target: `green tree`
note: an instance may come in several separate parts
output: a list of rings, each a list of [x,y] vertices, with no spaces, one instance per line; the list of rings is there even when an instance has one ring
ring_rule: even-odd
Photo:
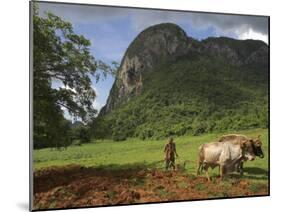
[[[71,23],[64,21],[59,17],[51,13],[46,13],[44,17],[39,16],[37,5],[34,3],[33,14],[33,56],[34,60],[33,65],[33,98],[34,102],[33,106],[34,112],[34,146],[38,148],[50,146],[62,146],[67,143],[65,138],[69,134],[70,128],[66,126],[63,110],[65,110],[72,116],[80,119],[85,122],[89,121],[95,116],[96,111],[93,107],[93,102],[96,96],[94,89],[91,86],[91,77],[99,80],[101,72],[104,76],[114,69],[101,61],[97,61],[91,54],[89,48],[92,43],[82,35],[78,35],[74,33]],[[51,85],[55,82],[61,85],[58,89]],[[117,66],[114,62],[112,66]]]

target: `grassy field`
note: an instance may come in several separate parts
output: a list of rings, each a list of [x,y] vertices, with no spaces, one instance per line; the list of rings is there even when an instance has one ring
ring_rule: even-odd
[[[72,146],[62,151],[48,149],[34,150],[34,209],[39,209],[77,207],[107,205],[184,200],[206,199],[228,197],[268,195],[268,129],[257,129],[245,131],[237,132],[251,137],[255,137],[261,135],[265,157],[262,159],[258,158],[254,161],[249,161],[244,164],[244,176],[240,177],[237,173],[222,181],[219,180],[217,167],[211,171],[212,182],[208,182],[204,175],[200,177],[195,176],[197,154],[199,145],[203,143],[213,141],[220,137],[223,134],[211,134],[199,136],[185,136],[175,138],[178,153],[180,157],[175,162],[181,166],[186,161],[185,169],[180,169],[174,172],[170,171],[164,171],[163,150],[166,141],[153,140],[143,141],[135,139],[119,142],[109,141],[98,141],[80,146]],[[235,132],[225,132],[225,134]]]
[[[80,146],[72,146],[62,151],[47,149],[35,150],[33,155],[34,159],[34,166],[35,170],[46,167],[53,166],[63,166],[69,164],[77,164],[89,167],[101,167],[107,169],[119,169],[140,166],[160,168],[164,168],[163,156],[164,158],[163,149],[166,141],[147,140],[130,139],[122,142],[116,142],[108,140],[98,141]],[[199,136],[184,136],[175,138],[177,149],[179,156],[176,163],[181,164],[186,160],[186,172],[191,173],[195,173],[196,163],[198,148],[200,144],[212,141],[220,137],[222,133],[218,134],[211,134]],[[262,173],[268,170],[268,129],[255,129],[253,130],[236,132],[252,137],[256,137],[258,135],[262,135],[263,147],[265,154],[265,158],[262,159],[258,158],[252,162],[247,162],[245,165],[245,170],[247,175],[247,171]],[[222,134],[235,133],[233,132],[226,132]]]

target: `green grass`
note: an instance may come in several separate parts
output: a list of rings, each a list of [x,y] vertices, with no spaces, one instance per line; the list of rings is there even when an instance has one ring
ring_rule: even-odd
[[[114,169],[131,168],[139,166],[147,167],[164,168],[164,161],[161,161],[164,157],[163,149],[166,142],[165,140],[150,140],[130,139],[120,142],[116,142],[109,140],[98,141],[80,146],[72,146],[62,151],[48,149],[34,150],[33,154],[34,162],[34,169],[38,169],[53,166],[61,166],[69,164],[77,164],[89,167],[101,167],[107,169]],[[175,162],[181,164],[186,160],[186,172],[190,174],[195,174],[198,149],[200,144],[213,141],[221,136],[221,135],[231,133],[238,133],[246,135],[250,137],[255,137],[262,134],[263,148],[266,157],[262,159],[258,158],[254,161],[249,161],[244,164],[245,176],[259,182],[267,180],[268,162],[268,129],[254,129],[250,130],[237,132],[228,132],[216,134],[207,134],[199,136],[188,136],[176,137],[175,140],[177,147],[177,151],[180,157]],[[217,175],[218,171],[217,168],[211,171],[211,176]]]

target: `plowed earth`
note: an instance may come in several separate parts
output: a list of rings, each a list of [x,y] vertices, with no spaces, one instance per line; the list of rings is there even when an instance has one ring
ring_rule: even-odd
[[[193,175],[189,175],[182,171],[165,171],[157,169],[137,169],[115,170],[107,170],[92,168],[87,168],[76,165],[71,165],[62,167],[52,167],[39,170],[34,172],[34,210],[39,209],[60,208],[92,206],[112,205],[136,203],[143,203],[169,201],[202,199],[224,197],[250,196],[255,195],[268,195],[268,188],[267,184],[255,183],[247,179],[243,179],[236,177],[221,181],[218,177],[214,179],[209,183],[204,176],[196,177]]]

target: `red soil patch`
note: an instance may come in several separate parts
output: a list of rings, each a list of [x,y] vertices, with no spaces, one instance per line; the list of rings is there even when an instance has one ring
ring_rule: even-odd
[[[228,197],[258,195],[268,195],[268,188],[266,184],[260,184],[256,185],[255,189],[251,189],[252,185],[249,180],[243,180],[237,179],[225,182],[220,182],[217,178],[213,182],[209,182],[203,177],[195,177],[179,171],[164,171],[155,169],[151,170],[142,170],[132,169],[112,171],[90,168],[74,165],[70,165],[62,168],[54,167],[36,171],[34,174],[34,209],[59,208],[110,205],[137,203],[160,202],[165,201],[188,200],[202,199],[220,197]]]

